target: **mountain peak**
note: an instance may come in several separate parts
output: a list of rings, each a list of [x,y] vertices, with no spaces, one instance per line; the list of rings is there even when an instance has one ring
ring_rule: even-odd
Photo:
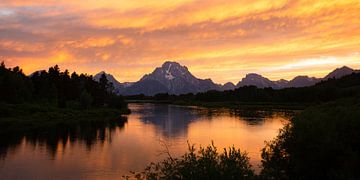
[[[221,88],[223,90],[234,90],[236,88],[235,84],[232,83],[232,82],[228,82],[224,84]]]
[[[305,87],[314,85],[322,79],[314,78],[316,77],[311,77],[304,75],[300,75],[298,76],[297,76],[291,80],[286,84],[282,87]]]
[[[180,63],[172,61],[165,61],[161,67],[157,67],[153,72],[144,76],[135,84],[134,84],[133,88],[128,91],[128,94],[135,94],[135,89],[136,87],[137,94],[142,93],[148,95],[153,95],[157,93],[162,93],[166,92],[172,94],[179,94],[192,93],[203,92],[212,89],[216,89],[220,88],[209,79],[199,79],[195,77],[195,76],[191,74],[186,66],[182,66]],[[156,87],[152,85],[156,83]]]
[[[237,87],[247,86],[251,85],[255,86],[259,88],[263,88],[267,87],[278,88],[278,85],[270,80],[266,78],[259,74],[253,73],[248,73],[237,85]]]
[[[187,70],[189,69],[185,66],[183,66],[177,62],[171,61],[167,61],[163,63],[161,67],[157,67],[152,73],[147,75],[142,78],[147,79],[151,79],[156,80],[168,85],[169,82],[167,81],[173,81],[180,78],[181,79],[197,79]]]
[[[356,71],[346,66],[344,66],[340,68],[337,68],[326,76],[325,77],[324,79],[335,78],[337,79],[342,77],[346,75],[352,74],[352,73],[356,72]]]
[[[162,68],[169,68],[167,67],[172,66],[181,67],[181,66],[178,62],[172,61],[166,61],[162,64]]]
[[[119,88],[123,86],[121,84],[120,82],[116,80],[114,76],[105,72],[106,71],[102,71],[98,73],[93,77],[94,80],[99,82],[102,75],[104,74],[109,82],[111,82],[115,88]]]
[[[262,75],[255,73],[250,73],[246,74],[246,77],[244,78],[249,77],[264,77]]]
[[[340,68],[336,68],[339,69],[344,69],[353,70],[353,69],[347,66],[343,66]]]

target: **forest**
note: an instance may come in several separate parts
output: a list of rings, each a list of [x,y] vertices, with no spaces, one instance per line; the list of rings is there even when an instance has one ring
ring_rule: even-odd
[[[1,112],[0,119],[0,123],[1,133],[16,132],[25,132],[37,130],[42,130],[47,131],[56,126],[72,126],[84,122],[108,121],[130,112],[123,98],[113,93],[113,86],[103,75],[98,82],[93,80],[92,76],[85,74],[78,74],[74,72],[70,74],[68,70],[63,71],[56,65],[48,69],[48,71],[38,71],[28,76],[25,75],[20,67],[7,68],[3,61],[0,66],[0,108]]]

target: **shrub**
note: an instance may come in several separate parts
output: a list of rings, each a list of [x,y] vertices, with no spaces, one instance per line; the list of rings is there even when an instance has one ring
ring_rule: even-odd
[[[136,179],[208,179],[251,179],[254,177],[254,173],[249,163],[249,159],[246,153],[242,152],[234,147],[230,147],[219,154],[213,143],[205,148],[201,147],[197,153],[195,147],[189,145],[188,152],[179,158],[173,158],[170,156],[162,162],[156,163],[151,163],[143,172],[135,174]]]
[[[291,123],[282,130],[276,139],[268,143],[262,152],[263,164],[262,175],[270,179],[359,179],[360,175],[358,171],[360,164],[360,97],[342,100],[323,105],[309,108],[296,117],[292,119]]]

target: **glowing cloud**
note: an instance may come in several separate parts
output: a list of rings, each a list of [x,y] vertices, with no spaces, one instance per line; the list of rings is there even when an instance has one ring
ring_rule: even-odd
[[[20,65],[26,73],[46,68],[57,63],[63,68],[92,74],[104,70],[115,75],[121,81],[136,81],[144,74],[149,72],[166,60],[175,60],[189,67],[190,71],[201,78],[211,77],[216,82],[223,83],[230,81],[237,82],[248,72],[258,72],[273,79],[282,78],[289,79],[299,74],[321,77],[334,68],[344,65],[360,69],[360,58],[358,54],[360,47],[360,2],[356,0],[328,1],[318,1],[300,0],[296,1],[280,0],[218,0],[214,1],[200,0],[139,0],[135,1],[125,0],[121,1],[115,0],[102,1],[94,0],[61,0],[1,0],[0,5],[0,58],[10,66]]]

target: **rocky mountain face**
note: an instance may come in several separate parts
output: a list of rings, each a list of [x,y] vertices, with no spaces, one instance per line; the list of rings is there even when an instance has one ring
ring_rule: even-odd
[[[323,80],[326,80],[330,78],[340,78],[346,75],[352,74],[352,73],[356,72],[360,72],[359,70],[355,70],[345,66],[344,67],[338,68],[333,71],[323,78],[318,78],[306,76],[297,76],[293,79],[289,81],[283,79],[276,81],[272,81],[260,75],[256,74],[253,73],[249,74],[238,83],[236,87],[248,86],[251,85],[256,86],[259,88],[272,87],[270,88],[277,89],[295,87],[305,87],[314,85],[319,82]]]
[[[279,79],[281,80],[273,81],[276,85],[277,87],[281,88],[282,87],[286,87],[288,85],[289,81],[284,79]]]
[[[180,63],[167,61],[161,67],[157,67],[153,72],[144,76],[137,82],[131,86],[127,88],[124,93],[126,95],[142,94],[149,95],[154,95],[158,93],[181,94],[202,92],[210,90],[220,90],[220,86],[214,83],[213,83],[211,79],[199,79],[190,73],[186,66],[181,66]]]
[[[233,90],[237,87],[231,82],[227,82],[229,83],[225,83],[222,87],[221,85],[221,90],[225,91],[226,90]]]
[[[321,79],[313,77],[303,76],[296,76],[296,77],[283,86],[282,88],[293,87],[305,87],[314,85],[319,82],[321,81]]]
[[[100,72],[93,77],[94,80],[98,82],[99,82],[102,75],[104,74],[106,77],[108,81],[112,83],[115,89],[123,88],[123,87],[122,83],[121,83],[114,78],[113,75],[109,74],[105,73],[107,72],[101,71],[103,72]]]
[[[279,87],[276,83],[258,74],[252,73],[248,74],[236,85],[236,87],[251,86],[249,85],[255,86],[259,88],[263,88],[270,87],[276,89],[280,88]]]
[[[343,77],[343,76],[351,74],[355,72],[359,72],[359,70],[355,70],[350,68],[346,66],[343,66],[343,67],[335,69],[335,70],[330,73],[326,76],[324,78],[325,80],[330,78],[334,78],[337,79]]]
[[[113,83],[116,93],[123,95],[135,95],[142,94],[151,96],[159,93],[180,94],[204,92],[210,90],[218,90],[222,91],[227,90],[232,90],[240,87],[253,85],[259,88],[264,88],[269,87],[276,89],[295,87],[305,87],[314,85],[322,80],[325,80],[331,78],[339,78],[352,73],[360,71],[354,70],[346,66],[336,69],[323,78],[319,78],[304,76],[298,76],[289,81],[283,79],[276,81],[272,81],[258,74],[252,73],[248,74],[240,81],[235,86],[233,83],[229,82],[223,85],[216,84],[210,79],[200,79],[191,74],[186,66],[183,66],[176,62],[166,61],[161,67],[157,67],[152,73],[144,75],[138,82],[130,83],[132,82],[120,83],[112,75],[104,72],[100,72],[94,76],[94,80],[100,81],[99,80],[102,74],[105,74],[108,80]]]
[[[313,77],[303,76],[298,76],[293,79],[289,81],[283,79],[276,81],[272,81],[258,74],[250,73],[252,74],[247,74],[245,78],[244,78],[238,83],[236,87],[251,86],[249,85],[255,86],[259,88],[265,88],[270,87],[274,89],[278,89],[292,87],[303,87],[310,86],[314,85],[321,80]]]

